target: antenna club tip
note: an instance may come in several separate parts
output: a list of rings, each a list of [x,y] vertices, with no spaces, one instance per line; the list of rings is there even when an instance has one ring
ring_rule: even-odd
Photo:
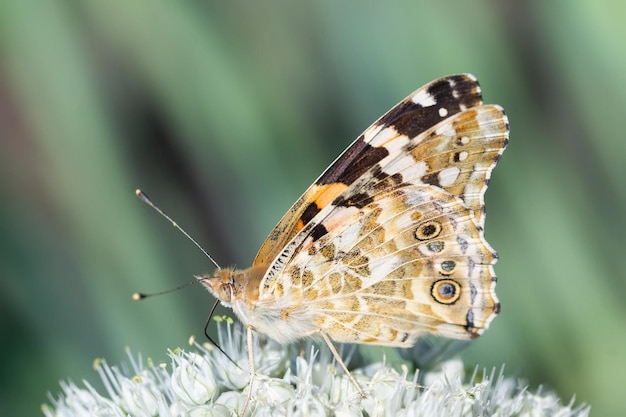
[[[135,190],[135,194],[138,196],[142,195],[143,193],[143,191],[142,190],[138,188],[138,189]]]
[[[133,294],[132,295],[132,300],[135,301],[139,301],[144,298],[147,297],[143,294],[139,293],[135,293]]]

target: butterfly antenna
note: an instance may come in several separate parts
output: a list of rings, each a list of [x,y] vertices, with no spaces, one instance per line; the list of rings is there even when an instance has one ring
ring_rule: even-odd
[[[162,216],[166,219],[177,229],[193,243],[218,269],[220,268],[218,264],[200,244],[193,238],[181,227],[169,216],[165,213],[157,206],[153,203],[149,197],[141,190],[137,188],[136,194],[140,199],[156,211]]]
[[[172,289],[167,290],[154,293],[148,293],[150,294],[142,293],[135,293],[131,296],[134,301],[138,301],[155,296],[158,296],[170,293],[177,291],[194,284],[198,282],[197,280],[194,280],[178,286]]]
[[[219,269],[219,265],[199,243],[192,237],[169,216],[153,203],[151,199],[141,190],[137,188],[136,194],[139,198],[166,219],[187,238]],[[212,337],[208,333],[208,327],[211,319],[219,303],[217,299],[211,310],[204,329],[205,336],[227,359],[240,369],[239,365],[221,348],[219,344],[214,341]],[[138,301],[150,297],[177,291],[200,281],[194,280],[172,289],[150,294],[138,293],[134,293],[132,297],[134,301]]]

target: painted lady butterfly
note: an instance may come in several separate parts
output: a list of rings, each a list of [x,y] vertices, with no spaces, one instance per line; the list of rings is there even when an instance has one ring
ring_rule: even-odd
[[[484,197],[491,173],[507,145],[509,128],[507,119],[501,107],[483,104],[479,85],[475,77],[466,74],[449,76],[434,81],[417,90],[369,127],[313,184],[278,223],[262,246],[251,267],[245,270],[219,269],[212,275],[197,276],[201,283],[226,306],[231,307],[248,329],[248,343],[253,329],[284,344],[315,334],[323,338],[354,384],[358,386],[345,367],[332,342],[411,347],[420,334],[429,333],[460,339],[474,338],[483,333],[500,308],[494,289],[496,282],[493,266],[498,257],[483,237]]]

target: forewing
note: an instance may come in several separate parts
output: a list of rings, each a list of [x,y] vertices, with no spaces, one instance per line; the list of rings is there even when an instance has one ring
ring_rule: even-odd
[[[349,189],[332,204],[338,205],[362,205],[368,202],[371,194],[401,184],[424,185],[432,185],[440,188],[462,200],[464,205],[473,212],[479,226],[484,227],[484,195],[487,189],[491,173],[506,148],[509,130],[508,121],[501,107],[494,105],[482,105],[453,115],[415,138],[410,139],[406,137],[397,138],[397,133],[393,127],[387,127],[387,134],[380,133],[374,143],[384,136],[393,136],[398,144],[404,142],[400,152],[396,152],[386,157],[355,181]]]
[[[465,110],[482,105],[481,91],[476,78],[468,73],[440,78],[418,89],[384,115],[351,144],[297,201],[283,217],[272,231],[261,247],[254,261],[253,265],[268,265],[273,262],[283,248],[322,210],[330,204],[374,166],[378,165],[384,159],[390,160],[401,151],[411,139],[415,138],[447,118]]]

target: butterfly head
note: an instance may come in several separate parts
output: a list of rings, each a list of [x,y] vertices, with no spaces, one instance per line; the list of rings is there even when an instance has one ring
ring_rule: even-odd
[[[196,275],[195,278],[199,280],[201,284],[209,290],[213,296],[220,300],[224,304],[230,305],[236,296],[236,288],[235,277],[237,271],[227,268],[220,268],[212,275],[208,274],[200,275]]]
[[[220,268],[215,271],[213,275],[207,274],[194,276],[200,281],[200,283],[210,291],[212,295],[221,301],[225,305],[230,307],[239,300],[245,302],[252,302],[258,300],[259,286],[260,281],[264,274],[266,267],[254,266],[245,270],[239,270],[232,268]]]

